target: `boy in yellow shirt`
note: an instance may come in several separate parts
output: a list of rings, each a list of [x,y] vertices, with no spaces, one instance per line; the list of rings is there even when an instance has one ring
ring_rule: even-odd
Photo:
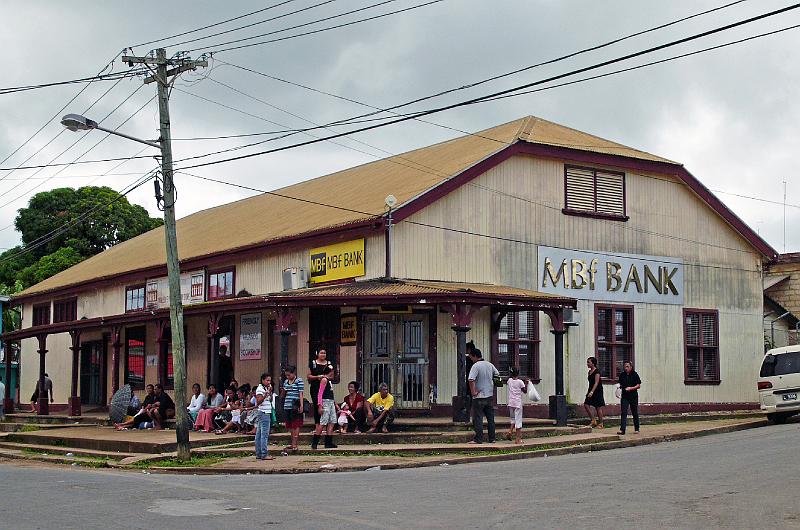
[[[379,391],[366,400],[370,404],[367,408],[367,420],[370,424],[370,429],[367,431],[371,433],[376,431],[379,427],[383,433],[387,433],[389,427],[395,419],[394,398],[388,391],[388,385],[382,382],[379,386]]]

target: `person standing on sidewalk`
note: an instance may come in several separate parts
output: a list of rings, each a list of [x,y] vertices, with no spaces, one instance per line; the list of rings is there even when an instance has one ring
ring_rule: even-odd
[[[268,455],[268,442],[271,424],[272,400],[272,391],[271,376],[264,372],[261,376],[261,382],[256,391],[256,401],[257,411],[255,445],[256,460],[273,460],[272,456]]]
[[[510,421],[510,426],[507,438],[509,440],[515,439],[514,443],[518,445],[522,443],[523,412],[522,403],[522,396],[526,388],[529,381],[527,377],[522,380],[519,376],[519,370],[516,366],[509,369],[510,376],[507,381],[507,406],[509,411]]]
[[[639,376],[633,369],[631,361],[624,361],[624,370],[619,376],[619,384],[621,391],[621,418],[620,429],[617,434],[624,435],[626,429],[628,408],[630,407],[632,414],[634,423],[635,433],[638,434],[640,430],[638,403],[638,391],[641,387],[641,380]]]
[[[333,429],[337,422],[336,407],[331,380],[333,379],[335,372],[334,366],[327,359],[327,351],[322,349],[317,352],[316,359],[312,362],[310,371],[307,377],[310,385],[310,391],[313,403],[315,427],[311,445],[312,449],[317,449],[324,427],[325,433],[325,448],[337,448],[333,441]]]
[[[584,405],[585,409],[591,420],[591,428],[604,428],[604,419],[602,410],[605,405],[600,371],[597,367],[597,361],[596,357],[590,357],[587,359],[588,377],[588,390],[585,398]],[[596,409],[597,419],[592,413],[591,406]]]
[[[483,443],[483,417],[486,417],[488,425],[488,443],[494,443],[496,438],[495,433],[495,414],[493,401],[494,389],[494,377],[499,376],[499,372],[493,364],[483,359],[481,351],[476,348],[469,353],[473,364],[469,373],[468,379],[472,401],[472,411],[475,439],[468,443],[479,444]]]

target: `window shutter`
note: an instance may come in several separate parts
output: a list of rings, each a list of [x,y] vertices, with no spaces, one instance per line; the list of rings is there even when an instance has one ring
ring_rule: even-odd
[[[596,210],[598,213],[602,213],[625,216],[624,195],[624,175],[613,173],[607,173],[599,171],[596,174],[597,201]]]
[[[595,212],[594,187],[594,174],[593,170],[578,168],[568,167],[566,171],[566,208],[572,210],[590,211]]]

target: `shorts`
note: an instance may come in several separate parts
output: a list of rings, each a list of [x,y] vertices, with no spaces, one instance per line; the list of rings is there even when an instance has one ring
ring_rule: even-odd
[[[522,407],[508,407],[511,424],[514,428],[521,429],[523,426],[523,411]]]
[[[336,412],[335,401],[331,399],[322,399],[322,405],[323,409],[319,422],[320,425],[337,424],[337,419]]]
[[[287,429],[296,429],[302,427],[303,423],[303,414],[295,408],[290,409],[284,409],[285,415],[285,424]]]

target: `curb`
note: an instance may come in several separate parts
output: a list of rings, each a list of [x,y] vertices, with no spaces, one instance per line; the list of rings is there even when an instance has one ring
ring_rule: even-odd
[[[150,468],[146,471],[155,474],[233,475],[278,474],[302,474],[309,473],[365,471],[377,467],[381,470],[403,469],[438,466],[443,464],[454,465],[472,463],[487,463],[557,456],[648,445],[740,431],[762,427],[769,424],[765,419],[681,433],[644,437],[606,442],[589,443],[559,448],[537,450],[495,455],[454,457],[450,458],[439,458],[422,461],[399,462],[376,465],[356,465],[336,466],[331,468],[285,469],[251,469],[220,466],[199,468],[183,467]],[[118,469],[127,469],[123,466],[114,466]]]

